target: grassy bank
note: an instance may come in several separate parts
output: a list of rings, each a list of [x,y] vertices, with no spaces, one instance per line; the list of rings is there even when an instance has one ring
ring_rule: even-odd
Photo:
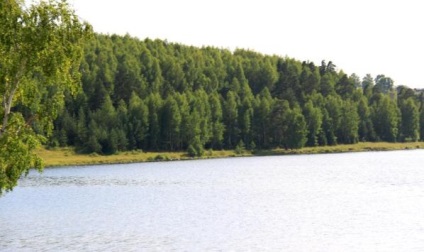
[[[72,148],[61,148],[53,150],[39,149],[37,152],[44,160],[46,167],[60,166],[99,164],[130,163],[153,161],[187,160],[191,158],[184,152],[144,152],[138,151],[124,152],[117,154],[107,156],[103,156],[95,154],[84,155],[75,153]],[[277,155],[300,154],[336,153],[349,152],[372,151],[402,150],[409,149],[424,149],[424,142],[408,143],[387,143],[383,142],[375,143],[366,142],[356,144],[331,146],[307,147],[296,150],[290,150],[278,149],[257,151],[253,153],[249,151],[245,151],[241,154],[237,154],[233,151],[205,151],[203,158],[216,158],[240,156],[260,156]]]
[[[289,150],[280,149],[257,151],[254,155],[275,155],[298,154],[310,154],[333,153],[356,152],[373,151],[384,151],[397,150],[420,149],[424,149],[424,142],[401,143],[397,143],[377,142],[378,143],[370,142],[359,142],[361,143],[344,145],[330,146],[306,147],[301,149]]]
[[[78,154],[71,148],[58,148],[56,149],[40,149],[36,151],[44,160],[46,167],[59,166],[84,165],[97,164],[106,164],[129,163],[156,161],[188,160],[193,158],[188,156],[186,152],[146,152],[138,151],[122,152],[117,154],[105,156],[96,154]],[[205,155],[201,158],[214,158],[235,156],[234,151],[205,151]]]

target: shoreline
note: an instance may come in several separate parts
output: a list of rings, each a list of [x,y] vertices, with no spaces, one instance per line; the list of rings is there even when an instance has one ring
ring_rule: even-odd
[[[238,154],[233,150],[205,150],[205,154],[201,157],[191,157],[185,152],[153,152],[131,151],[105,156],[97,154],[81,154],[75,153],[74,149],[69,147],[65,148],[50,149],[40,148],[36,152],[44,161],[45,167],[77,166],[90,165],[115,164],[137,163],[148,162],[168,161],[191,160],[195,160],[219,158],[262,156],[295,155],[340,153],[378,151],[408,150],[417,149],[424,149],[424,142],[397,143],[377,142],[362,142],[355,144],[329,146],[309,147],[305,147],[301,149],[295,149],[291,150],[279,149],[250,151],[246,150]]]

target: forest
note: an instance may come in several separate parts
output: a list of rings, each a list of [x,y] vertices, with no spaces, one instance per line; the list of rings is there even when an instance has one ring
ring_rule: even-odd
[[[133,150],[152,151],[187,151],[192,156],[200,156],[208,149],[228,149],[243,148],[251,150],[278,148],[292,149],[305,147],[356,143],[360,141],[372,141],[403,142],[424,140],[424,92],[403,86],[396,86],[391,78],[382,74],[374,77],[369,74],[361,78],[355,74],[347,75],[332,62],[323,60],[319,66],[309,62],[303,62],[287,57],[265,55],[250,50],[238,49],[234,51],[220,48],[187,46],[162,40],[140,39],[127,36],[97,34],[85,44],[83,61],[80,66],[82,88],[77,94],[65,93],[65,106],[55,121],[53,134],[47,139],[49,147],[74,146],[79,153],[112,154],[121,151]]]

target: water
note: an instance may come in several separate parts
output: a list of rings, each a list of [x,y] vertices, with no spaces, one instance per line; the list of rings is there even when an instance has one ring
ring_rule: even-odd
[[[0,199],[0,251],[424,251],[424,150],[408,151],[242,158],[119,165],[73,167],[46,169],[44,173],[31,172],[28,177],[21,179],[18,187]]]

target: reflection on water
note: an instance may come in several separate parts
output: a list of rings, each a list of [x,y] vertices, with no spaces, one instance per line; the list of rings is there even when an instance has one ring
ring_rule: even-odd
[[[48,169],[43,173],[31,172],[28,177],[21,179],[18,187],[0,199],[0,251],[343,251],[422,251],[424,247],[424,208],[424,150],[410,151],[246,158],[98,166],[72,167]]]
[[[151,181],[140,179],[131,179],[127,178],[123,179],[115,178],[98,178],[92,177],[72,176],[66,177],[44,176],[31,176],[21,180],[19,186],[23,188],[26,187],[35,187],[48,186],[52,187],[57,186],[156,186],[177,184],[181,184],[184,182],[174,181],[169,182],[163,181]]]

